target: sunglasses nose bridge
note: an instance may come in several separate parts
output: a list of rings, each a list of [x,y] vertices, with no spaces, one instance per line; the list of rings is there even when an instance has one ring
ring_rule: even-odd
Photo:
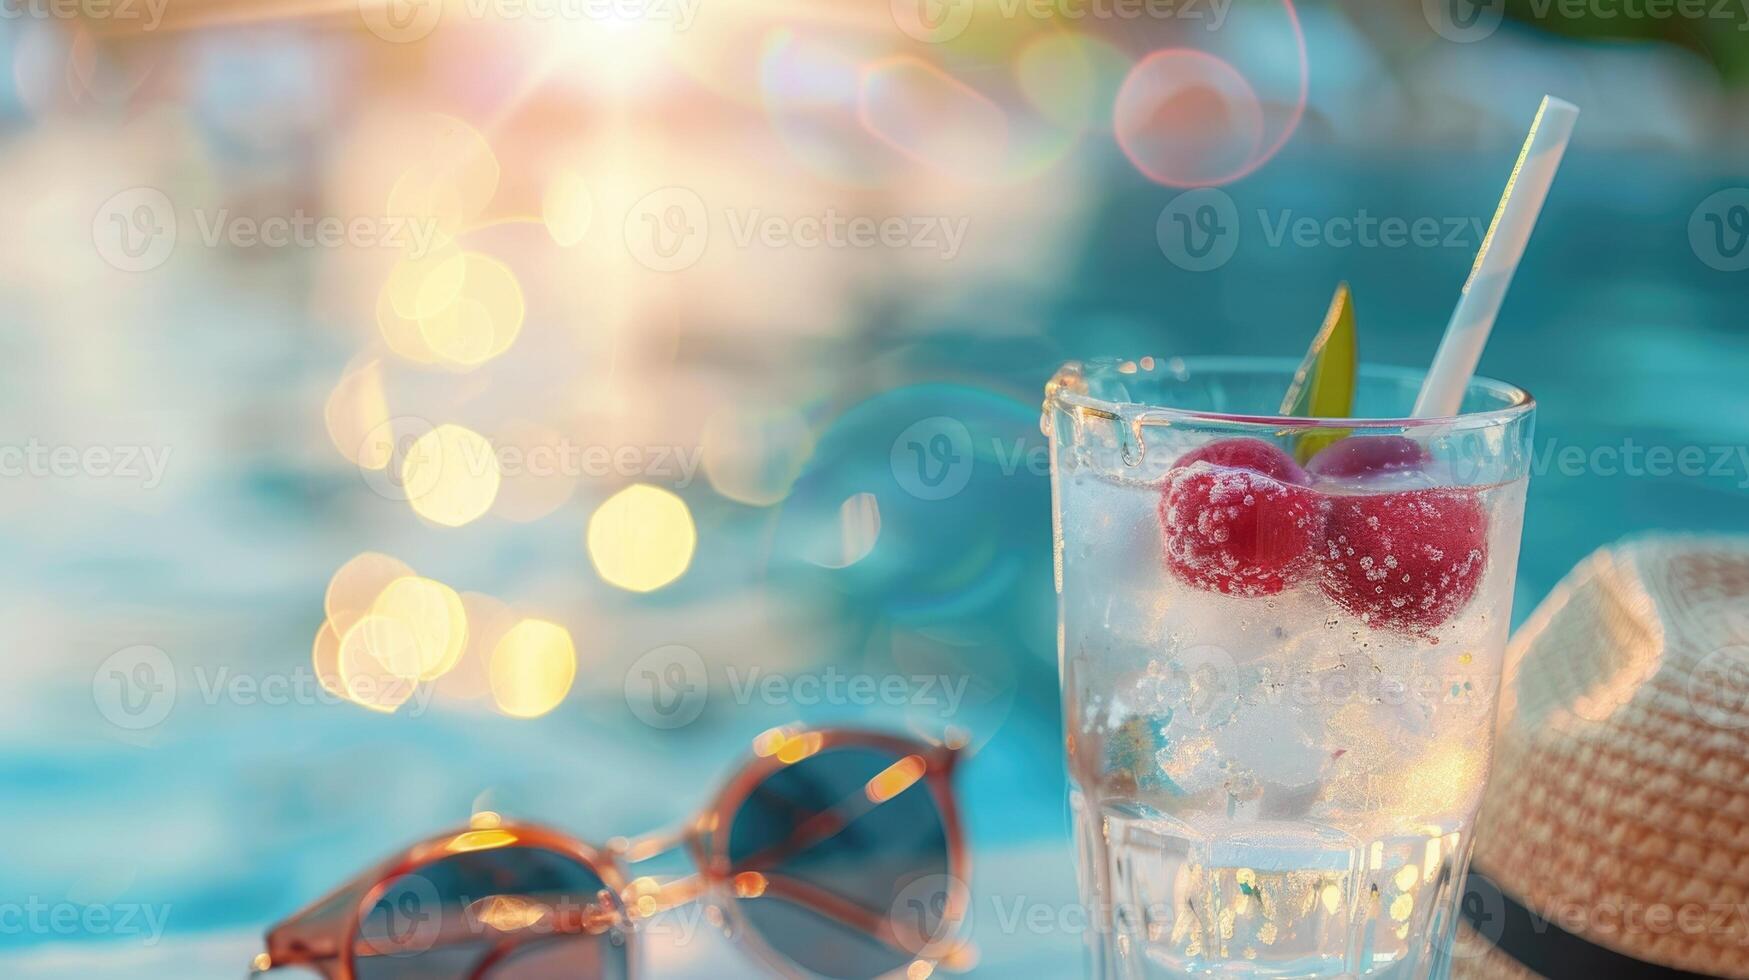
[[[627,865],[641,864],[686,848],[694,834],[692,828],[683,826],[667,828],[632,838],[618,837],[608,842],[608,849],[618,860]]]

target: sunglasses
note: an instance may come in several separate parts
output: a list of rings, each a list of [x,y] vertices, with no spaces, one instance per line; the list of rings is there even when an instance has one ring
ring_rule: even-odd
[[[714,802],[684,828],[596,847],[551,829],[478,813],[468,828],[424,841],[358,877],[269,930],[254,974],[291,966],[312,969],[330,980],[551,980],[564,977],[626,980],[638,974],[634,943],[664,915],[697,902],[706,917],[780,977],[865,980],[896,975],[918,980],[965,951],[957,933],[969,905],[968,862],[950,781],[964,743],[934,744],[866,731],[782,729],[765,732],[754,741],[754,754],[717,794]],[[629,874],[630,867],[681,849],[691,856],[692,871],[665,881]]]

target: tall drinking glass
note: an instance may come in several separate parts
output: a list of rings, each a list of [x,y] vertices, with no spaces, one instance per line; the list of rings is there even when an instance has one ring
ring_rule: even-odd
[[[1146,359],[1065,365],[1048,384],[1043,423],[1050,440],[1060,667],[1081,893],[1095,917],[1089,947],[1093,977],[1441,977],[1471,846],[1470,829],[1489,768],[1495,706],[1509,621],[1531,442],[1533,402],[1523,390],[1480,378],[1470,385],[1460,416],[1435,421],[1406,419],[1421,379],[1417,372],[1362,368],[1353,419],[1317,420],[1276,415],[1296,365],[1259,359]]]

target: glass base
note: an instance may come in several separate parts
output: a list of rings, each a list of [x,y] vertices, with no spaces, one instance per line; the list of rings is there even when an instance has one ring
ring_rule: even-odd
[[[1446,957],[1470,845],[1468,826],[1418,828],[1413,832],[1361,839],[1338,828],[1309,821],[1216,821],[1203,828],[1132,801],[1109,801],[1093,810],[1077,789],[1071,792],[1078,842],[1081,893],[1096,926],[1088,934],[1089,976],[1101,980],[1150,980],[1185,977],[1304,978],[1366,977],[1384,980],[1438,980],[1448,973]]]

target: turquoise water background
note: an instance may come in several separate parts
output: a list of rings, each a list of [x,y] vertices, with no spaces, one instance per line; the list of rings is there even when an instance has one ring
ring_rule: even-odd
[[[886,297],[862,314],[853,338],[797,348],[795,356],[843,366],[836,391],[807,410],[817,446],[788,500],[767,509],[717,499],[703,483],[683,491],[700,524],[700,557],[679,584],[645,598],[613,593],[590,578],[577,546],[586,514],[573,508],[535,525],[463,529],[443,549],[427,548],[362,494],[354,471],[241,438],[227,465],[197,471],[173,506],[144,514],[110,500],[42,504],[5,522],[3,583],[18,630],[0,761],[0,892],[6,901],[162,912],[164,931],[0,928],[0,970],[12,976],[237,977],[267,925],[367,863],[484,805],[599,839],[675,823],[693,812],[761,729],[792,718],[926,729],[946,720],[970,729],[977,750],[959,783],[976,863],[973,919],[982,976],[1065,975],[1079,964],[1075,923],[1048,914],[1039,928],[1013,925],[1022,909],[1072,903],[1073,879],[1060,754],[1047,476],[981,450],[966,489],[946,501],[921,501],[899,485],[890,452],[899,433],[921,418],[959,418],[979,445],[1042,447],[1036,419],[1044,381],[1064,359],[1117,354],[1300,353],[1338,279],[1355,289],[1363,359],[1409,366],[1428,361],[1474,249],[1272,246],[1253,215],[1488,217],[1511,155],[1495,152],[1356,156],[1292,147],[1260,172],[1227,188],[1243,226],[1232,260],[1216,272],[1187,272],[1163,258],[1155,224],[1174,191],[1142,182],[1118,159],[1096,173],[1097,205],[1079,236],[1052,244],[1072,272],[1060,283],[968,281],[949,315]],[[1749,182],[1741,169],[1614,151],[1575,154],[1559,179],[1481,369],[1532,390],[1540,403],[1515,615],[1520,620],[1575,562],[1597,546],[1645,530],[1749,533],[1749,272],[1722,272],[1703,262],[1688,234],[1694,209],[1713,192]],[[384,719],[341,705],[251,706],[203,699],[199,679],[216,670],[289,671],[306,662],[327,576],[357,550],[391,545],[423,571],[493,592],[538,591],[551,603],[584,596],[590,611],[577,633],[584,672],[600,675],[551,716],[530,723],[449,707]],[[156,366],[149,385],[119,393],[111,408],[173,427],[189,393],[284,431],[320,430],[307,395],[331,383],[351,352],[309,340],[299,318],[242,290],[181,292],[135,314],[154,329],[121,355]],[[669,732],[641,724],[622,695],[625,623],[654,623],[699,650],[763,643],[805,668],[952,663],[972,681],[965,710],[950,720],[913,708],[738,704],[719,687],[697,722]],[[93,702],[93,670],[114,649],[145,641],[166,649],[179,672],[178,706],[161,726],[135,733],[105,723]],[[799,539],[852,491],[876,495],[883,533],[865,560],[836,571],[797,559]],[[20,413],[54,348],[29,307],[5,310],[3,406]],[[720,976],[744,961],[703,935],[687,943],[651,944],[655,976]],[[1704,456],[1706,473],[1623,472],[1633,447]]]

